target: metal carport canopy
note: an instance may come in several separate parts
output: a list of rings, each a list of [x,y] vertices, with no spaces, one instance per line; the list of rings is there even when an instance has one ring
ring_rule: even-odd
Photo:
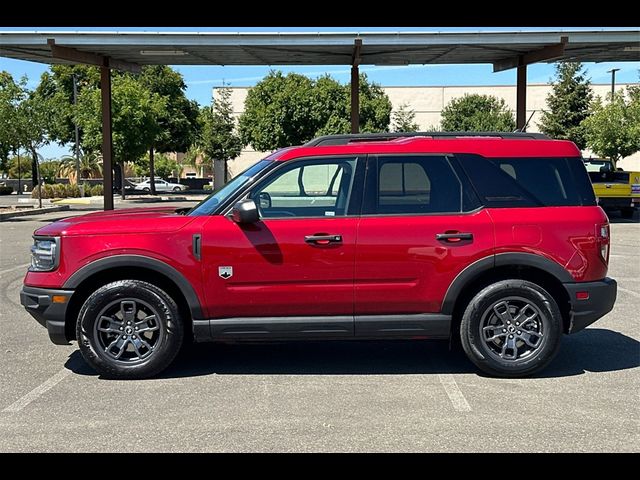
[[[83,63],[102,66],[104,140],[103,155],[105,166],[105,209],[113,209],[113,199],[106,193],[111,189],[110,68],[138,71],[141,65],[342,65],[351,65],[351,114],[352,132],[358,132],[358,65],[461,64],[493,64],[495,72],[517,67],[517,127],[522,128],[525,122],[526,90],[526,65],[538,62],[571,61],[591,62],[640,60],[640,29],[613,31],[475,32],[355,32],[351,33],[309,32],[264,33],[258,32],[226,33],[208,32],[52,32],[0,32],[0,56],[36,62],[70,64]]]

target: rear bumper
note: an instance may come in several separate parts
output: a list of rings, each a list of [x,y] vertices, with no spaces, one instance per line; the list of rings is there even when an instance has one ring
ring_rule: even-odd
[[[598,205],[604,208],[612,209],[627,208],[640,207],[640,198],[636,197],[598,197]]]
[[[66,313],[73,290],[57,290],[23,286],[20,295],[20,302],[36,321],[47,328],[51,341],[56,344],[63,345],[68,345],[69,343],[65,333],[65,327]],[[67,297],[67,301],[63,303],[53,303],[53,295]]]
[[[617,281],[608,277],[600,281],[595,282],[573,283],[565,283],[564,285],[569,295],[571,307],[571,318],[568,333],[575,333],[583,329],[611,311],[615,302],[617,294]],[[576,296],[578,292],[588,292],[588,299],[582,300],[578,300]]]

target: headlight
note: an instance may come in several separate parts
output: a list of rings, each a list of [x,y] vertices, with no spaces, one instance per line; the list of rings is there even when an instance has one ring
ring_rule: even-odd
[[[31,265],[29,269],[31,271],[38,271],[42,272],[55,270],[59,266],[60,246],[60,242],[59,237],[48,238],[40,237],[34,237],[34,245],[31,246]]]

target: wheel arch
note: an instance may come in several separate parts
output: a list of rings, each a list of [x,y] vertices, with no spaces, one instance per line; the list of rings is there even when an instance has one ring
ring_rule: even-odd
[[[559,264],[542,256],[528,253],[502,253],[492,256],[483,258],[466,267],[454,280],[447,291],[441,309],[443,314],[452,315],[452,334],[457,330],[463,313],[470,300],[481,290],[487,286],[498,281],[513,278],[527,280],[537,284],[549,292],[556,302],[562,314],[565,334],[568,330],[570,322],[570,309],[569,296],[562,283],[575,281],[568,271]]]
[[[90,294],[98,288],[114,281],[126,279],[147,281],[166,291],[175,300],[178,305],[180,312],[185,318],[184,324],[191,332],[193,319],[204,319],[199,299],[193,287],[183,275],[171,266],[159,260],[139,255],[116,255],[92,262],[86,265],[73,274],[64,284],[64,289],[73,289],[74,293],[71,297],[65,321],[65,334],[69,340],[75,339],[75,324],[80,308]]]

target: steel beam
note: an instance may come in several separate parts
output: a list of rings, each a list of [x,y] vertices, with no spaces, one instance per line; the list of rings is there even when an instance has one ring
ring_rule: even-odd
[[[61,46],[56,44],[54,39],[48,39],[47,42],[51,50],[53,58],[70,61],[76,63],[93,65],[103,67],[107,61],[110,68],[126,71],[137,74],[141,72],[141,66],[135,63],[116,59],[93,53],[78,50],[73,48]]]
[[[102,146],[103,168],[103,188],[104,210],[114,210],[113,195],[113,172],[112,149],[112,132],[111,97],[111,71],[106,60],[105,64],[101,66],[101,90],[102,112]]]
[[[516,127],[519,131],[524,128],[526,120],[526,100],[527,78],[527,64],[522,64],[517,67],[517,82],[516,117]]]
[[[359,66],[361,59],[360,55],[362,46],[362,39],[356,39],[354,43],[354,48],[352,57],[351,76],[350,89],[351,87],[351,133],[359,133],[359,116],[360,112],[359,103]]]
[[[493,71],[494,73],[518,67],[522,65],[527,65],[538,62],[551,60],[563,57],[565,46],[568,42],[568,37],[562,36],[560,44],[550,45],[542,48],[538,50],[532,51],[525,54],[514,57],[504,59],[493,63]]]

